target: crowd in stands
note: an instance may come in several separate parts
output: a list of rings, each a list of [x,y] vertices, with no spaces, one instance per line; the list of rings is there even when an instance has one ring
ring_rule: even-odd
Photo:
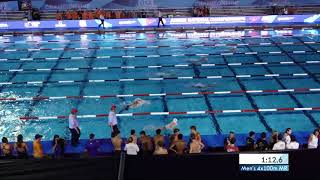
[[[147,17],[146,12],[140,11],[142,12],[136,11],[115,10],[109,10],[97,9],[93,11],[89,10],[78,10],[58,11],[56,14],[56,20],[85,20],[96,19],[100,19],[101,15],[106,19],[113,19],[134,18],[143,18]],[[192,10],[192,15],[195,17],[205,17],[210,15],[210,11],[208,7],[194,7]],[[161,12],[159,11],[154,11],[153,13],[153,17],[158,17],[158,12]]]
[[[116,107],[114,104],[109,112],[108,123],[112,130],[111,139],[114,155],[120,155],[121,151],[125,151],[127,155],[136,155],[140,154],[145,155],[156,155],[175,154],[179,155],[200,153],[204,150],[205,146],[200,134],[197,130],[196,126],[191,126],[190,131],[189,140],[186,141],[178,128],[174,128],[171,135],[170,133],[168,143],[161,128],[156,129],[154,137],[148,136],[144,130],[139,132],[139,138],[136,134],[136,130],[132,129],[129,137],[125,140],[121,138],[120,131],[117,126],[116,111]],[[256,133],[252,131],[248,134],[245,147],[241,147],[241,151],[258,151],[275,150],[298,149],[303,147],[297,142],[291,128],[287,128],[283,134],[276,131],[273,131],[269,140],[267,140],[267,134],[263,131],[257,141],[255,137]],[[52,142],[52,154],[44,154],[43,148],[41,143],[42,135],[36,133],[33,143],[33,158],[39,159],[46,158],[60,158],[64,157],[65,151],[66,141],[58,135],[54,135]],[[1,150],[1,155],[5,158],[27,158],[31,155],[28,152],[28,145],[23,141],[23,137],[21,134],[17,136],[17,141],[13,145],[9,143],[6,137],[2,137]],[[80,134],[79,122],[77,120],[77,110],[72,108],[69,118],[69,128],[71,132],[71,144],[78,147]],[[90,134],[89,139],[86,143],[84,152],[87,156],[92,157],[98,156],[102,142],[96,139],[94,134]],[[234,132],[230,132],[228,136],[224,140],[224,148],[226,152],[238,152],[240,151],[236,144],[236,137]],[[320,129],[316,129],[309,137],[307,145],[307,149],[317,149],[319,140]],[[166,132],[171,126],[170,124],[166,126]],[[172,123],[176,123],[175,119]]]
[[[278,6],[275,5],[271,6],[271,14],[274,15],[292,15],[296,13],[297,9],[294,7],[282,6]]]
[[[25,16],[28,21],[35,20],[40,20],[40,13],[38,9],[32,9],[28,11],[27,12],[25,15]]]
[[[72,10],[62,11],[58,11],[56,14],[56,20],[81,20],[100,19],[101,15],[106,19],[112,19],[133,18],[143,18],[147,17],[147,13],[143,11],[137,11],[115,10],[106,10],[102,9],[88,10],[74,10],[70,9]],[[266,13],[269,14],[286,15],[290,15],[294,14],[298,10],[297,9],[293,7],[283,6],[279,6],[273,5],[275,6],[271,6],[270,12]],[[210,8],[206,6],[194,6],[192,9],[192,16],[195,17],[206,17],[210,16]],[[40,15],[38,10],[33,9],[33,10],[29,12],[28,18],[29,20],[31,16],[34,20],[38,20],[40,19]],[[157,12],[159,11],[154,11],[152,18],[153,17],[157,17]]]
[[[121,10],[109,10],[97,9],[93,11],[89,10],[74,10],[62,11],[58,11],[56,14],[56,19],[59,20],[84,20],[95,19],[99,19],[101,15],[103,15],[105,19],[113,19],[130,18],[143,17],[146,15],[142,12],[127,11]]]
[[[193,7],[192,11],[192,15],[195,17],[205,17],[210,16],[210,9],[208,7],[204,6],[205,7]]]

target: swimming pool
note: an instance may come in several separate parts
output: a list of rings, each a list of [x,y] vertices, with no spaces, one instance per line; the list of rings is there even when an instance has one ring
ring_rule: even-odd
[[[189,127],[195,124],[202,135],[226,134],[231,130],[237,133],[246,133],[252,130],[259,132],[274,130],[282,131],[289,126],[296,132],[311,132],[320,122],[320,111],[272,111],[281,108],[308,108],[320,106],[320,83],[319,79],[320,67],[320,39],[318,30],[282,30],[202,32],[176,32],[172,31],[162,32],[130,33],[108,33],[101,35],[89,33],[85,34],[43,35],[0,36],[0,99],[0,136],[6,136],[13,142],[18,134],[23,134],[26,140],[32,140],[36,133],[44,134],[44,140],[49,140],[56,134],[69,139],[68,120],[61,118],[49,118],[53,116],[67,116],[71,108],[78,108],[80,115],[88,115],[80,118],[81,138],[86,140],[90,133],[95,133],[97,138],[110,138],[110,132],[106,117],[94,115],[107,114],[112,104],[116,104],[120,110],[124,103],[140,98],[151,102],[138,108],[122,111],[132,116],[119,116],[119,126],[123,137],[128,136],[132,128],[139,132],[144,128],[148,134],[153,134],[155,129],[168,123],[176,116],[179,120],[178,126],[183,134],[189,134]],[[268,109],[264,111],[246,112],[236,111],[227,113],[207,114],[200,112],[208,110],[243,110],[245,109]],[[193,112],[193,113],[162,115],[147,115],[139,112]],[[41,117],[37,119],[21,120],[20,117]],[[208,57],[208,61],[195,62],[203,57]],[[208,87],[194,87],[195,85]],[[140,114],[136,116],[129,113]]]

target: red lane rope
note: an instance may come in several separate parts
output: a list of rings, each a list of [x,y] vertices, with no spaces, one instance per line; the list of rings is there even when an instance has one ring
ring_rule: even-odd
[[[280,108],[260,109],[246,109],[226,110],[210,110],[196,111],[168,112],[141,112],[131,113],[117,114],[115,115],[120,117],[127,116],[125,117],[139,116],[144,116],[149,115],[153,116],[166,115],[182,115],[180,114],[187,115],[203,114],[232,113],[240,113],[261,112],[279,112],[286,111],[284,112],[297,111],[316,111],[320,110],[320,107],[309,107],[299,108],[288,107],[284,108]],[[67,119],[68,117],[69,116],[62,115],[60,116],[49,116],[29,117],[21,117],[18,119],[23,120],[39,120],[60,119]],[[80,115],[76,116],[80,119],[87,118],[95,118],[106,117],[109,115],[107,114],[97,114],[95,115]]]
[[[149,93],[129,94],[107,95],[99,95],[77,96],[44,96],[32,97],[4,98],[0,98],[0,101],[32,101],[49,100],[70,99],[104,99],[109,98],[130,97],[143,97],[172,96],[182,96],[203,95],[207,95],[214,94],[218,95],[225,94],[232,94],[253,93],[276,93],[297,92],[319,92],[320,88],[296,88],[294,89],[278,89],[256,90],[245,90],[247,91],[242,90],[220,91],[212,91],[190,92],[184,92],[162,93]]]

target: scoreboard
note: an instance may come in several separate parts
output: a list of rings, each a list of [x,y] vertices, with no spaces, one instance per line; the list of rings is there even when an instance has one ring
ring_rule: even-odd
[[[273,172],[289,172],[289,154],[285,153],[271,153],[261,154],[255,153],[257,154],[239,154],[239,165],[240,171],[260,171],[264,172],[268,171]]]

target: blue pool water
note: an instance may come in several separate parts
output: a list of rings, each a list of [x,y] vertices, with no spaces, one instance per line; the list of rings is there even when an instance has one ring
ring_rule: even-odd
[[[142,33],[132,34],[111,34],[99,35],[95,34],[71,35],[26,36],[0,37],[0,59],[10,59],[6,61],[0,61],[0,82],[20,82],[20,84],[4,85],[0,86],[0,98],[24,98],[40,96],[58,97],[63,96],[92,96],[126,94],[165,93],[211,91],[262,90],[270,90],[298,88],[320,88],[319,74],[320,70],[320,64],[310,64],[305,61],[316,61],[320,59],[320,43],[306,44],[306,42],[320,42],[320,37],[317,30],[293,31],[285,31],[251,31],[196,33],[177,33],[173,32],[149,34]],[[252,130],[259,132],[267,131],[271,128],[280,131],[290,126],[295,132],[312,131],[320,122],[320,113],[316,111],[298,112],[276,112],[187,115],[153,116],[136,116],[119,118],[119,124],[122,136],[127,137],[132,129],[140,130],[146,129],[148,134],[153,134],[155,128],[163,126],[171,121],[176,116],[179,120],[178,126],[183,134],[188,134],[190,125],[196,125],[201,135],[209,135],[226,134],[231,130],[241,134]],[[112,104],[117,104],[120,110],[124,102],[133,101],[136,97],[125,97],[123,98],[104,98],[64,99],[32,101],[0,101],[0,136],[7,136],[12,142],[18,134],[23,134],[26,140],[32,140],[36,133],[44,134],[44,140],[49,140],[56,134],[69,139],[68,123],[66,119],[34,120],[22,121],[18,117],[31,116],[41,117],[68,115],[71,108],[78,108],[80,115],[87,115],[106,114]],[[162,96],[140,97],[151,103],[138,108],[123,111],[123,113],[144,112],[187,111],[253,109],[259,108],[312,107],[320,107],[320,92],[293,92],[289,93],[218,94],[179,96]],[[97,138],[110,138],[110,131],[105,117],[99,118],[84,118],[80,119],[82,133],[81,138],[86,140],[90,133],[95,133]],[[24,84],[24,82],[39,81],[91,80],[106,79],[112,80],[123,79],[155,78],[166,72],[165,77],[180,77],[191,76],[195,79],[168,79],[160,81],[141,80],[135,81],[114,81],[99,83],[62,83]],[[215,64],[244,63],[244,65],[194,66],[180,67],[168,66],[172,65],[190,64],[190,60],[199,60],[201,56],[168,56],[175,54],[212,54],[204,64]],[[265,77],[235,78],[234,76],[244,74],[256,75],[273,74],[282,74],[278,77]],[[35,71],[34,69],[46,69],[73,68],[87,68],[78,70]],[[241,44],[238,46],[188,46],[200,44]],[[160,57],[149,57],[106,58],[102,56],[147,56],[150,55],[160,55]],[[270,38],[239,38],[248,35],[276,35]],[[205,76],[229,76],[221,79],[212,79],[196,78]],[[71,50],[56,49],[52,50],[31,50],[40,48],[79,48]],[[207,88],[196,88],[191,85],[201,83],[210,86]],[[93,67],[119,67],[105,70],[94,70]],[[18,69],[31,70],[24,72],[8,72],[9,69]],[[292,76],[285,74],[308,73],[308,76]],[[293,37],[282,37],[281,33],[293,33]],[[266,62],[271,63],[264,65],[254,65],[255,62]],[[218,55],[229,52],[240,53],[232,55]],[[126,66],[141,66],[138,68],[118,68]],[[168,67],[149,68],[145,66],[166,66]],[[252,42],[258,45],[240,45]],[[277,62],[295,62],[289,65]],[[35,58],[28,61],[20,60],[24,58]],[[293,42],[293,44],[278,44],[282,42]],[[246,52],[257,52],[257,54],[243,54]],[[115,40],[118,38],[126,38],[126,40]],[[223,38],[230,34],[232,38]],[[154,46],[171,46],[158,48]],[[82,59],[76,57],[91,57]],[[301,53],[293,51],[306,51]],[[315,35],[305,35],[311,33]]]

